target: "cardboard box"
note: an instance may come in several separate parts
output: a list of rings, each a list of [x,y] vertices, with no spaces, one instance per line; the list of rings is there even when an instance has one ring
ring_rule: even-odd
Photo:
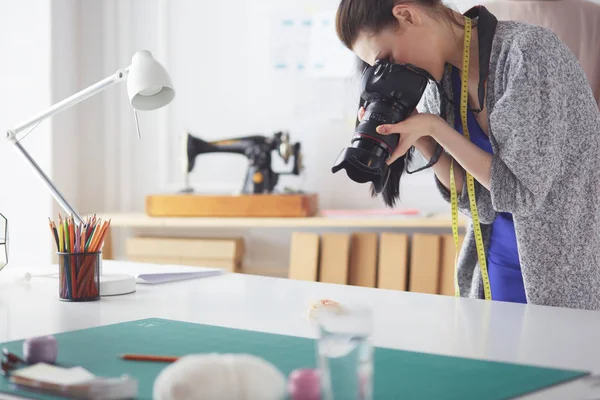
[[[321,282],[340,284],[347,284],[348,280],[350,245],[350,235],[343,233],[322,233],[321,238],[320,263],[319,280]]]
[[[441,239],[441,258],[440,275],[439,294],[451,296],[455,295],[454,281],[455,273],[456,250],[453,235],[443,235]],[[459,235],[459,250],[464,239],[464,235]]]
[[[150,216],[173,217],[308,217],[315,216],[318,210],[318,196],[314,194],[264,194],[230,195],[174,194],[150,195],[146,197],[146,214]]]
[[[290,264],[288,276],[290,279],[294,279],[310,281],[317,281],[319,269],[319,250],[320,242],[319,235],[315,233],[303,232],[292,232],[290,251]]]
[[[350,261],[349,284],[352,285],[367,287],[376,287],[377,281],[377,268],[378,246],[378,235],[375,233],[353,233],[351,237],[350,252]]]
[[[441,235],[415,233],[412,237],[409,280],[409,291],[430,294],[438,294],[440,263]]]
[[[407,234],[397,233],[389,233],[385,232],[380,235],[378,270],[378,277],[377,288],[406,291],[407,289],[407,283],[409,244],[409,238]]]
[[[174,258],[212,260],[241,261],[244,253],[244,245],[243,238],[185,238],[163,237],[132,237],[127,239],[126,244],[126,257]]]

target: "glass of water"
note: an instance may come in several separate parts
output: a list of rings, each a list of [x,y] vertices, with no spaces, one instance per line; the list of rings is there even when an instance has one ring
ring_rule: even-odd
[[[337,400],[341,399],[356,400],[372,400],[372,392],[373,361],[371,340],[372,324],[372,313],[370,308],[363,306],[347,306],[340,309],[321,309],[316,318],[319,333],[317,351],[319,368],[321,376],[321,392],[323,400]]]

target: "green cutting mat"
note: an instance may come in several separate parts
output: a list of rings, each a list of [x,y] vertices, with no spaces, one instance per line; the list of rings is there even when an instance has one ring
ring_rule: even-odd
[[[80,365],[97,375],[106,376],[118,376],[125,373],[139,379],[139,399],[151,399],[154,379],[167,364],[126,361],[119,360],[118,355],[126,353],[136,353],[180,356],[191,353],[215,352],[226,353],[250,353],[272,362],[287,376],[293,369],[316,366],[315,341],[311,339],[241,330],[161,319],[146,319],[137,321],[57,334],[59,349],[58,363],[69,366]],[[491,400],[508,399],[586,375],[585,372],[541,368],[379,348],[374,351],[374,399],[404,398],[413,400],[430,399]],[[53,397],[36,395],[15,391],[7,380],[0,378],[0,391],[24,395],[39,399],[53,399]],[[22,341],[6,343],[3,347],[21,355]]]

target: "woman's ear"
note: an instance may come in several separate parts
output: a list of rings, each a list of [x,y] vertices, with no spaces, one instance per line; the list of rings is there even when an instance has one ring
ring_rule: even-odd
[[[398,4],[392,8],[392,13],[399,23],[400,27],[412,25],[417,25],[421,23],[421,18],[417,10],[409,4]]]

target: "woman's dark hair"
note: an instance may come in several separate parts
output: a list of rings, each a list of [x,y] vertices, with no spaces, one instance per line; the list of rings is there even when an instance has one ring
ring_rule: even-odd
[[[442,0],[341,0],[336,15],[336,31],[339,38],[346,47],[351,50],[359,34],[363,31],[373,34],[377,34],[389,27],[398,27],[398,22],[392,11],[395,6],[401,4],[414,4],[421,7],[432,16],[440,18],[447,21],[458,23],[452,16],[449,9],[443,5]]]
[[[427,12],[434,17],[462,26],[459,22],[454,19],[449,9],[444,6],[441,0],[341,0],[336,16],[336,31],[339,38],[346,47],[351,50],[360,33],[364,31],[370,34],[377,34],[390,27],[398,27],[398,22],[392,11],[394,6],[401,4],[415,4],[422,7]],[[382,193],[384,203],[389,207],[393,207],[400,196],[400,179],[406,165],[412,161],[414,149],[412,147],[406,154],[389,165],[390,173],[387,184]],[[360,74],[370,65],[357,57],[357,66]],[[371,185],[371,193],[374,198],[376,194]]]

